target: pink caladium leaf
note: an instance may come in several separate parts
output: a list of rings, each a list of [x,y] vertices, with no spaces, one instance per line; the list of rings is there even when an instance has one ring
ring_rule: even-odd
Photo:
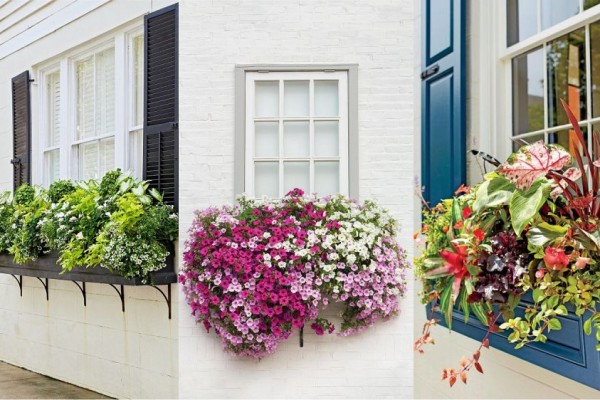
[[[569,179],[574,182],[581,178],[582,177],[582,173],[580,169],[576,167],[572,167],[570,168],[564,172],[563,176],[568,179]]]
[[[593,165],[600,168],[600,159],[599,159],[595,161],[594,160]]]
[[[572,158],[570,154],[562,147],[555,145],[545,145],[542,140],[523,147],[517,152],[512,155],[506,162],[501,165],[497,171],[515,184],[518,189],[523,190],[530,188],[534,181],[541,177],[545,176],[548,172],[559,170],[571,164]]]

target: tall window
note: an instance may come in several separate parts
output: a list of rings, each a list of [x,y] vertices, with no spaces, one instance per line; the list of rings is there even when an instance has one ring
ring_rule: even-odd
[[[507,38],[508,52],[511,56],[512,90],[512,135],[530,142],[542,140],[569,148],[572,132],[560,100],[564,100],[580,120],[585,134],[592,129],[600,130],[600,64],[600,7],[591,8],[600,4],[600,0],[571,1],[567,0],[540,1],[536,0],[508,0],[507,5]]]
[[[142,153],[143,95],[143,35],[140,29],[119,32],[87,48],[78,48],[59,59],[52,60],[47,68],[40,68],[42,109],[40,124],[41,135],[38,139],[41,159],[33,158],[38,167],[37,180],[47,185],[58,179],[80,179],[101,178],[107,171],[117,168],[130,170],[137,176],[141,176]]]
[[[246,192],[252,196],[281,197],[294,188],[301,188],[307,193],[326,195],[337,193],[348,194],[348,83],[347,72],[250,72],[246,74],[246,151],[245,182]]]

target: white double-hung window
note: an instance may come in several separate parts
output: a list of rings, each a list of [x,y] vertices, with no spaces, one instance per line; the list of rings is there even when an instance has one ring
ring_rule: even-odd
[[[339,193],[348,195],[349,179],[348,156],[349,130],[348,107],[348,71],[295,71],[291,72],[247,72],[245,84],[245,178],[244,187],[247,194],[254,197],[281,197],[294,188],[299,188],[308,193],[316,193],[321,196]]]
[[[32,137],[34,151],[40,156],[34,156],[33,182],[47,186],[58,179],[85,179],[100,178],[108,171],[118,168],[132,171],[135,176],[141,176],[143,107],[143,33],[141,27],[127,29],[99,39],[90,45],[77,48],[56,59],[51,60],[37,69],[39,82],[39,109],[38,134]]]

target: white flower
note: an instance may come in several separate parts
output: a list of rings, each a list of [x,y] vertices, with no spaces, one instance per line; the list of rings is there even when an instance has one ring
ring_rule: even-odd
[[[79,240],[83,240],[84,238],[84,236],[82,232],[79,232],[76,236],[77,239]]]

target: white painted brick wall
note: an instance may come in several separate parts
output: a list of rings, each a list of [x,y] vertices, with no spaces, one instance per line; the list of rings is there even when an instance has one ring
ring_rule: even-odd
[[[401,243],[410,251],[415,215],[413,198],[414,82],[413,48],[414,44],[413,2],[392,0],[363,1],[359,0],[201,1],[182,0],[180,4],[180,192],[181,233],[188,230],[194,210],[211,205],[231,204],[234,194],[234,68],[236,64],[293,63],[358,63],[358,94],[360,199],[373,198],[391,210],[402,224]],[[183,299],[179,303],[179,396],[187,398],[282,398],[286,397],[341,398],[412,398],[412,338],[412,295],[401,301],[402,315],[352,338],[317,337],[307,329],[304,348],[299,348],[297,335],[284,343],[275,354],[259,362],[232,358],[222,352],[219,338],[196,326]]]
[[[40,282],[33,278],[24,277],[23,297],[19,297],[18,284],[9,275],[0,275],[0,359],[22,367],[119,398],[177,397],[178,337],[177,289],[173,290],[174,294],[173,320],[168,320],[167,307],[160,294],[151,288],[126,287],[126,312],[122,313],[120,300],[115,291],[107,285],[87,284],[87,307],[83,307],[83,298],[78,288],[71,282],[50,280],[50,300],[46,301],[45,292]],[[0,140],[4,145],[0,147],[0,190],[10,189],[12,185],[12,168],[9,161],[12,156],[12,118],[10,90],[10,78],[21,72],[90,40],[134,19],[142,24],[144,14],[173,2],[162,0],[118,0],[107,4],[63,27],[34,43],[0,60]],[[49,13],[54,9],[53,5],[38,12]],[[33,114],[39,112],[34,105]]]

